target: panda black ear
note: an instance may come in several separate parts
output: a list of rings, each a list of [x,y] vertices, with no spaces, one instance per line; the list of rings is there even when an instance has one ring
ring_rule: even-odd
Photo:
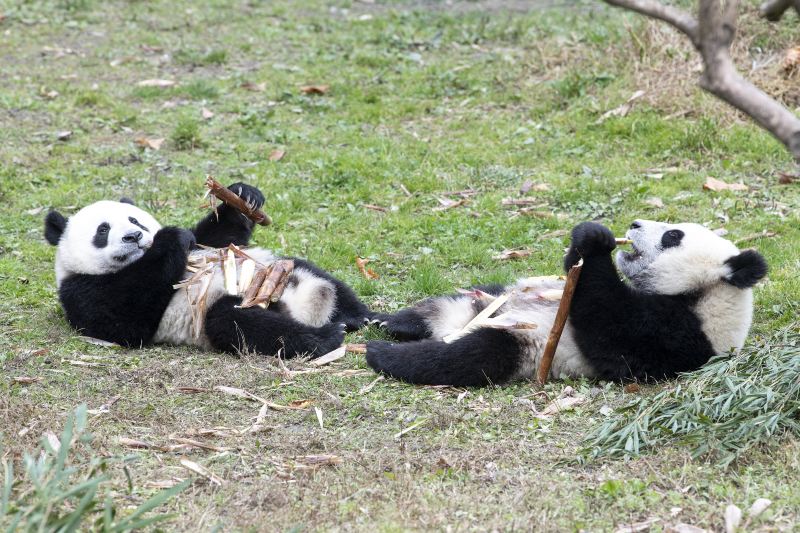
[[[57,211],[51,210],[45,218],[45,229],[44,234],[48,243],[55,246],[57,246],[67,224],[67,219]]]
[[[750,249],[743,251],[737,255],[731,257],[725,261],[725,264],[730,267],[731,273],[723,278],[724,280],[738,288],[747,288],[753,286],[767,274],[768,266],[764,257],[754,250]]]
[[[120,203],[124,203],[132,205],[135,205],[134,201],[131,199],[127,197],[122,197],[119,201]]]

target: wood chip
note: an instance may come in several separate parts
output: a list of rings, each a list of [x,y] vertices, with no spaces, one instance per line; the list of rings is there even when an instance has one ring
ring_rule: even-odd
[[[213,484],[221,486],[225,484],[224,480],[217,476],[211,471],[195,462],[185,459],[181,459],[180,463],[183,467],[204,478]]]
[[[95,338],[86,336],[78,336],[77,338],[85,343],[103,347],[112,348],[120,348],[122,347],[118,344],[100,339]]]
[[[362,394],[366,394],[372,390],[377,383],[385,379],[385,375],[380,375],[367,385],[364,386],[359,389],[359,394],[364,395]]]
[[[275,162],[279,161],[283,159],[286,153],[284,150],[278,149],[276,149],[272,151],[268,157],[268,160],[271,161]]]
[[[192,439],[180,437],[170,437],[170,440],[193,447],[200,448],[206,450],[218,452],[225,452],[230,451],[235,449],[233,448],[216,446]]]
[[[164,138],[156,138],[138,137],[134,139],[134,143],[138,146],[146,149],[150,149],[155,151],[159,151],[165,140]]]
[[[566,396],[568,397],[554,399],[540,412],[535,415],[538,418],[545,418],[553,416],[563,411],[571,410],[575,407],[586,402],[586,398],[582,396]]]
[[[427,419],[423,419],[412,425],[402,430],[394,435],[392,439],[398,439],[409,432],[421,426],[427,422]]]
[[[604,113],[594,124],[599,124],[612,117],[625,117],[631,110],[635,101],[644,96],[645,92],[646,91],[638,90],[632,94],[626,102],[619,106]]]
[[[256,401],[263,403],[269,403],[264,399],[243,389],[225,386],[215,386],[213,389],[216,391],[226,394],[249,400]]]
[[[313,366],[321,366],[326,365],[332,362],[342,358],[346,355],[346,347],[347,346],[343,345],[337,348],[318,358],[312,360],[308,363]]]
[[[23,385],[28,385],[40,382],[43,378],[39,377],[19,376],[17,377],[13,377],[10,382]]]
[[[447,343],[451,343],[460,338],[466,335],[474,329],[481,326],[482,322],[487,319],[503,305],[508,300],[512,293],[507,293],[501,295],[496,298],[461,329],[446,336],[442,340]]]
[[[148,80],[143,80],[137,83],[137,86],[142,87],[153,87],[166,88],[175,86],[176,82],[172,80],[160,79],[146,79]]]

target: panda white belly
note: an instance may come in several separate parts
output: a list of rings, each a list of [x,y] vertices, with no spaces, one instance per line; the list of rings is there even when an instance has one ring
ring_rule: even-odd
[[[563,290],[564,281],[556,277],[533,277],[520,279],[503,293],[510,298],[493,316],[501,318],[507,317],[510,321],[537,325],[532,329],[508,329],[526,349],[526,356],[513,379],[529,379],[534,377],[545,348],[557,311],[559,302],[543,298],[542,293],[551,290]],[[477,313],[470,295],[435,299],[430,303],[437,308],[425,317],[433,338],[442,338],[463,328]],[[551,369],[550,379],[558,379],[568,377],[593,377],[595,372],[576,344],[571,324],[567,321],[561,336]]]
[[[299,322],[310,326],[319,327],[329,322],[336,309],[336,290],[332,282],[317,276],[304,268],[296,268],[291,274],[286,288],[281,298],[281,302],[290,316]],[[194,334],[195,330],[192,317],[192,311],[187,290],[183,288],[176,291],[162,317],[152,342],[179,345],[192,345],[207,349],[212,348],[201,323],[199,335]],[[221,298],[227,294],[221,270],[217,268],[208,289],[205,309],[209,309]],[[260,263],[270,263],[278,258],[269,250],[258,248],[247,249],[247,254]],[[184,278],[188,278],[193,274],[187,270]]]

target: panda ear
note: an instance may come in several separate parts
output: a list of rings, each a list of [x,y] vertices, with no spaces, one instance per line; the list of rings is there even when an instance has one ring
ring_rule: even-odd
[[[127,197],[122,197],[119,201],[120,203],[124,203],[132,205],[135,205],[134,201],[131,199]]]
[[[67,219],[57,211],[51,210],[45,218],[45,229],[44,234],[48,243],[55,246],[57,245],[67,225]]]
[[[737,255],[731,257],[724,262],[730,268],[731,272],[722,279],[738,288],[747,288],[753,286],[767,274],[768,266],[764,257],[754,250],[750,249],[743,251]]]

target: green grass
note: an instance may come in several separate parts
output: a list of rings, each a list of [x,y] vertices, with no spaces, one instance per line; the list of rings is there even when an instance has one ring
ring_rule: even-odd
[[[17,468],[46,431],[57,433],[80,402],[95,410],[119,395],[108,412],[89,418],[96,445],[114,455],[136,454],[133,461],[107,466],[108,485],[117,507],[132,509],[159,492],[159,482],[192,477],[178,462],[186,456],[227,481],[219,488],[200,480],[157,511],[177,514],[168,527],[182,530],[270,528],[280,530],[528,529],[539,530],[607,530],[656,517],[656,530],[681,522],[720,530],[728,503],[745,508],[762,496],[775,503],[753,526],[790,529],[800,520],[796,483],[800,461],[800,442],[778,436],[723,471],[715,463],[691,457],[691,451],[668,442],[644,458],[578,464],[579,442],[606,418],[601,408],[626,406],[632,398],[614,384],[568,383],[591,401],[546,422],[533,415],[568,384],[552,383],[540,395],[529,383],[467,391],[407,386],[387,379],[360,393],[375,378],[360,356],[350,356],[319,373],[292,374],[270,359],[232,357],[181,347],[113,350],[85,344],[68,328],[54,291],[53,250],[42,238],[42,219],[51,206],[67,214],[94,200],[130,196],[164,223],[188,226],[200,219],[204,177],[253,183],[264,190],[274,226],[256,230],[255,244],[313,260],[352,285],[373,308],[390,312],[420,298],[469,285],[558,272],[568,229],[579,221],[597,219],[621,234],[633,218],[694,221],[728,229],[730,239],[760,249],[771,265],[769,280],[756,288],[755,341],[798,323],[799,185],[778,185],[779,172],[796,170],[780,144],[692,86],[691,48],[640,20],[603,7],[519,10],[520,3],[464,2],[451,8],[436,2],[363,3],[359,2],[13,2],[0,0],[0,57],[4,58],[0,87],[0,346],[0,442]],[[270,412],[260,434],[234,433],[252,423],[259,405],[215,392],[181,393],[176,387],[212,388],[217,385],[240,387],[278,403],[310,398],[322,412],[322,429],[313,410]],[[741,30],[766,54],[778,55],[792,40],[794,20],[770,28],[748,13]],[[231,450],[170,452],[125,449],[117,440],[124,436],[168,446],[170,437],[188,437]],[[500,205],[528,179],[549,189],[529,192],[553,217],[529,217]],[[749,193],[712,193],[701,189],[706,176],[748,184]],[[596,121],[642,87],[649,92],[626,117]],[[297,468],[295,457],[328,453],[342,457],[337,467]],[[477,189],[466,206],[435,212],[446,191]],[[527,260],[500,263],[491,257],[504,249],[525,246],[534,251]],[[379,280],[363,280],[354,264],[355,255],[369,258]],[[139,137],[168,139],[159,151],[143,150],[133,142]],[[326,95],[302,95],[301,85],[330,84]],[[172,88],[139,87],[147,79],[174,80]],[[349,337],[353,343],[382,335],[370,328]],[[11,382],[17,375],[43,378],[27,387]],[[287,151],[279,162],[267,160],[274,148]],[[660,210],[646,203],[652,196],[664,200]],[[779,81],[777,57],[767,72]],[[308,369],[303,362],[288,362],[289,370]],[[197,435],[208,428],[227,428],[214,435]],[[397,439],[393,435],[419,422],[423,423]],[[364,204],[381,205],[386,213],[363,208]],[[752,237],[766,229],[775,237]]]

